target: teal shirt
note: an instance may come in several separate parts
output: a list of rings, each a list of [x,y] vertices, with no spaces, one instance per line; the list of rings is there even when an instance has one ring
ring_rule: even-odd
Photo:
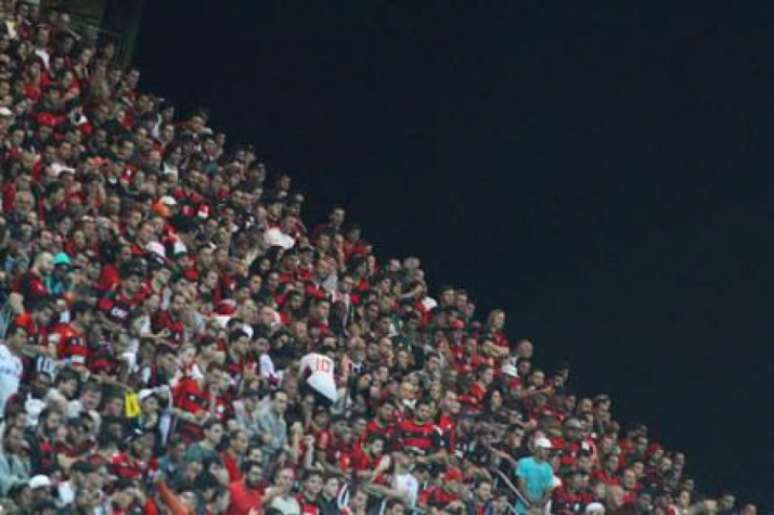
[[[527,457],[519,460],[516,467],[516,474],[523,482],[525,491],[523,492],[530,502],[535,502],[540,500],[546,492],[552,488],[553,484],[553,471],[551,465],[547,462],[538,462],[532,457]],[[516,511],[521,514],[527,512],[527,507],[519,500],[516,505]]]

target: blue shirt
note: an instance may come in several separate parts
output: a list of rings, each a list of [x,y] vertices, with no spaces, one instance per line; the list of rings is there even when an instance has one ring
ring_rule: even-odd
[[[538,502],[543,496],[553,485],[553,471],[551,465],[547,462],[538,462],[532,457],[526,457],[519,460],[516,467],[516,474],[522,481],[524,485],[524,493],[530,502]],[[516,506],[516,511],[521,514],[527,512],[527,507],[518,499]]]

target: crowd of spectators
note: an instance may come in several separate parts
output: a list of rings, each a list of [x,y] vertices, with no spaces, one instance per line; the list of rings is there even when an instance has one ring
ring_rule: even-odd
[[[502,309],[478,318],[474,301],[461,287],[445,286],[431,293],[419,259],[381,259],[342,206],[334,207],[325,223],[307,226],[302,217],[306,200],[286,173],[269,173],[251,145],[227,145],[227,135],[209,129],[206,108],[179,116],[171,102],[138,89],[140,71],[114,65],[114,45],[87,41],[71,29],[68,13],[54,9],[42,15],[33,4],[5,0],[0,28],[0,274],[3,342],[0,346],[0,509],[3,514],[382,514],[418,513],[481,515],[514,513],[688,515],[706,513],[755,515],[755,505],[736,507],[732,493],[703,498],[685,472],[686,456],[663,448],[640,423],[623,428],[613,419],[611,398],[578,396],[570,387],[570,368],[542,371],[530,340],[510,338]]]

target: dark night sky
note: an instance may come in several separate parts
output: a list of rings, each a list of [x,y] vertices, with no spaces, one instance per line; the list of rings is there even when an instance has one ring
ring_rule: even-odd
[[[618,420],[647,422],[657,440],[687,452],[690,473],[712,492],[723,484],[772,508],[771,469],[774,453],[764,392],[771,386],[774,284],[772,223],[774,98],[772,3],[744,2],[729,11],[703,4],[598,7],[590,10],[581,3],[549,8],[541,2],[502,2],[499,7],[471,8],[475,2],[312,2],[268,2],[156,1],[146,6],[137,57],[145,86],[184,107],[211,106],[214,126],[226,130],[231,141],[253,141],[272,166],[288,171],[311,201],[307,219],[321,220],[332,204],[343,202],[382,256],[415,254],[422,258],[433,284],[452,283],[470,290],[481,308],[506,307],[511,335],[534,338],[540,363],[571,359],[575,386],[585,393],[612,393]]]

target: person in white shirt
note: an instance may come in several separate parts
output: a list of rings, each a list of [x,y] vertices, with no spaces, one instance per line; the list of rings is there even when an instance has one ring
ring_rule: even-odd
[[[10,347],[5,343],[0,343],[0,413],[4,413],[6,403],[8,399],[17,393],[24,370],[23,363],[18,354]]]
[[[266,230],[263,237],[265,243],[268,247],[279,246],[286,250],[292,248],[295,244],[295,240],[291,235],[296,219],[291,216],[287,216],[282,221],[282,225],[279,227],[272,227]]]

